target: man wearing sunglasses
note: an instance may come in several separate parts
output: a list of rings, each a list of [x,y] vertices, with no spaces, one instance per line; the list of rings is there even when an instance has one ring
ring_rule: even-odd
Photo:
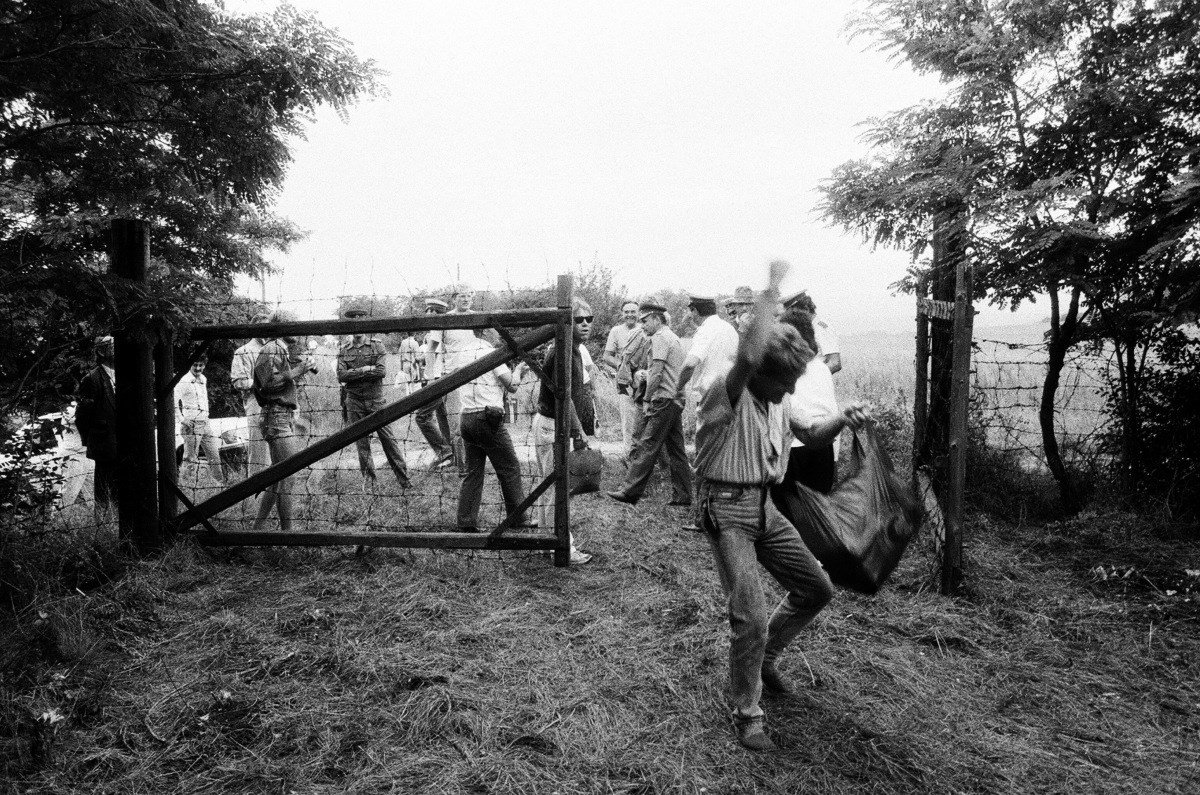
[[[665,306],[654,303],[643,303],[640,307],[641,323],[650,342],[649,369],[646,378],[644,423],[622,486],[607,495],[620,502],[636,504],[644,493],[660,453],[665,452],[672,482],[673,495],[668,505],[687,506],[692,504],[690,467],[687,460],[682,424],[683,405],[677,386],[685,358],[679,338],[667,325]]]
[[[647,339],[638,321],[638,303],[633,301],[626,301],[622,307],[622,323],[615,325],[608,334],[601,361],[615,372],[621,418],[623,449],[626,460],[630,457],[636,437],[636,430],[641,418],[641,408],[634,399],[632,386],[633,374],[637,368]]]

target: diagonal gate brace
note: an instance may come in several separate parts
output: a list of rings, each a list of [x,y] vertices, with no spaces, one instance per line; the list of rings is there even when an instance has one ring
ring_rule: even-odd
[[[211,517],[377,430],[382,427],[438,399],[495,368],[514,356],[514,351],[507,346],[497,349],[474,362],[440,378],[422,389],[386,406],[324,439],[213,496],[186,512],[177,521],[175,531],[183,531]],[[554,326],[544,326],[519,338],[517,350],[535,347],[554,338],[556,331]]]

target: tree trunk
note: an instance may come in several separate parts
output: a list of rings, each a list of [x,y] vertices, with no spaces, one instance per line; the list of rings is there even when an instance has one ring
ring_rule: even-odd
[[[1069,306],[1065,317],[1061,317],[1056,284],[1050,287],[1051,321],[1048,345],[1048,357],[1039,408],[1039,421],[1045,461],[1059,487],[1061,501],[1064,509],[1071,516],[1081,509],[1078,490],[1071,474],[1063,463],[1055,429],[1055,400],[1066,355],[1075,342],[1081,289],[1077,287],[1072,288]]]

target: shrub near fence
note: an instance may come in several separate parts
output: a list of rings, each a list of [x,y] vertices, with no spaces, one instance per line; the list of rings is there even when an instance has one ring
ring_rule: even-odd
[[[972,443],[971,466],[968,473],[974,497],[985,507],[1005,513],[1057,514],[1058,489],[1047,464],[1039,416],[1048,352],[1044,343],[1017,342],[977,337],[974,342],[973,388],[970,421]],[[1054,400],[1054,429],[1063,462],[1078,486],[1090,488],[1112,466],[1105,439],[1111,425],[1105,402],[1113,362],[1109,355],[1078,349],[1068,355]]]

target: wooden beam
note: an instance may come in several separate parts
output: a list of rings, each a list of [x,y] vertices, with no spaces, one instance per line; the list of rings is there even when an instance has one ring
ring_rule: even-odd
[[[573,284],[571,275],[559,275],[557,287],[557,304],[560,311],[565,311],[567,316],[558,323],[555,332],[555,362],[554,385],[556,393],[554,459],[556,479],[555,484],[554,528],[558,543],[555,549],[555,566],[569,566],[570,534],[569,493],[569,470],[568,465],[571,424],[570,420],[573,409],[571,386],[572,362],[574,350],[574,323],[572,315]]]
[[[210,498],[186,513],[179,520],[177,529],[184,530],[205,518],[211,517],[289,476],[410,413],[440,398],[502,364],[512,357],[508,347],[503,346],[468,365],[443,376],[421,389],[372,413],[366,417],[315,443],[284,460],[276,463]],[[556,334],[554,326],[546,326],[524,336],[519,343],[527,347],[533,347],[551,339]]]
[[[927,316],[919,310],[921,302],[928,300],[928,276],[922,275],[917,280],[917,302],[915,346],[914,423],[912,455],[912,472],[914,489],[919,485],[917,474],[921,466],[928,463],[926,453],[925,438],[929,407],[929,321]]]
[[[519,348],[517,342],[506,328],[499,326],[495,329],[503,341],[510,346],[527,365],[538,375],[539,379],[545,380],[546,376],[540,364],[530,352],[524,349]]]
[[[119,534],[122,539],[131,539],[138,552],[153,552],[161,546],[158,507],[157,479],[153,475],[157,470],[157,453],[155,409],[154,343],[145,310],[137,304],[121,307],[120,325],[115,329],[115,431],[117,446],[116,472]],[[110,273],[128,283],[122,293],[131,297],[139,294],[144,287],[149,256],[149,237],[147,224],[142,219],[112,219],[110,238]]]
[[[540,308],[476,313],[435,314],[347,319],[326,319],[280,323],[253,324],[249,323],[192,327],[190,335],[193,340],[260,338],[270,339],[286,336],[331,335],[344,335],[454,329],[483,329],[501,326],[530,328],[554,323],[560,314],[557,309]]]
[[[941,593],[949,595],[956,594],[962,581],[964,495],[967,446],[967,427],[971,382],[971,364],[973,329],[973,268],[965,256],[961,256],[957,264],[952,356],[952,377],[949,424],[949,470],[947,480],[947,504],[941,585]]]
[[[556,472],[548,475],[531,491],[512,513],[506,516],[492,532],[493,536],[499,534],[512,527],[516,519],[526,512],[547,489],[555,482]]]
[[[157,325],[157,338],[154,352],[155,360],[157,444],[158,467],[158,492],[160,527],[160,535],[173,526],[174,519],[178,514],[178,499],[175,489],[178,478],[175,433],[175,402],[171,381],[174,370],[174,353],[173,332],[170,326],[160,321]]]
[[[359,532],[225,532],[214,534],[194,534],[195,541],[206,546],[361,546],[407,548],[457,548],[491,550],[553,550],[558,542],[553,535],[528,533],[496,535],[479,533],[445,532],[393,532],[363,531]]]

